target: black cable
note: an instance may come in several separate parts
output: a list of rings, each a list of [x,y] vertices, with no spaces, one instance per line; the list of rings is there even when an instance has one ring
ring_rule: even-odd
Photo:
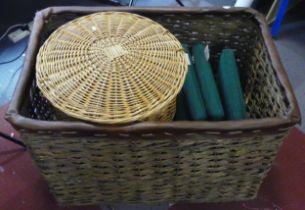
[[[26,145],[21,141],[11,136],[0,131],[0,137],[4,138],[4,139],[21,146],[26,149]],[[26,24],[16,24],[11,26],[1,35],[0,40],[1,41],[2,41],[12,29],[17,28],[21,28],[25,30],[28,29],[28,25]],[[1,62],[0,65],[10,63],[14,61],[15,61],[21,57],[26,50],[27,49],[27,45],[22,51],[22,53],[20,55],[13,59],[8,61]],[[22,68],[20,67],[14,72],[13,77],[14,77],[17,72]]]
[[[180,1],[182,0],[176,0],[177,3],[182,7],[184,7],[184,4]]]
[[[21,141],[20,140],[10,136],[10,135],[4,133],[0,131],[0,137],[4,138],[4,139],[21,146],[26,149],[26,145]],[[24,30],[28,29],[28,25],[26,24],[16,24],[11,26],[1,35],[0,40],[1,42],[3,38],[6,37],[9,32],[13,29],[19,27],[19,28],[23,28]],[[27,45],[22,51],[22,53],[20,55],[13,59],[8,61],[2,62],[1,61],[0,65],[10,63],[14,61],[15,61],[21,57],[26,50],[27,49]],[[22,68],[20,66],[14,73],[12,77],[13,78],[17,72]]]
[[[0,132],[0,137],[1,137],[9,141],[21,146],[26,149],[26,145],[21,141],[13,137],[12,137],[9,135],[2,132]]]
[[[7,64],[15,61],[19,59],[23,54],[26,50],[27,49],[27,45],[23,50],[20,55],[19,55],[13,59],[8,61],[0,62],[0,65]]]
[[[119,0],[107,0],[105,3],[105,0],[97,0],[95,1],[102,2],[103,5],[106,6],[122,6],[122,5]]]

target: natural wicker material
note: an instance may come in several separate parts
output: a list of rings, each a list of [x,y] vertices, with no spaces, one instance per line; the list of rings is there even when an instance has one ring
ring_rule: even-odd
[[[123,123],[146,119],[168,121],[172,120],[175,113],[175,99],[183,84],[187,68],[183,49],[179,41],[167,30],[157,23],[147,18],[135,14],[118,12],[102,12],[78,18],[60,27],[48,38],[41,48],[37,56],[36,73],[37,83],[44,96],[56,107],[68,115],[93,122],[106,123]]]
[[[9,108],[7,118],[13,125],[19,129],[36,163],[47,181],[59,204],[66,205],[94,204],[119,202],[150,203],[187,201],[212,202],[247,200],[255,198],[258,189],[262,180],[268,171],[280,145],[292,126],[300,121],[300,115],[294,95],[275,48],[266,23],[260,15],[252,10],[236,9],[194,9],[108,8],[85,8],[81,7],[71,8],[49,8],[37,13],[27,55],[27,59],[19,82]],[[142,122],[119,126],[95,124],[74,119],[73,121],[58,114],[47,100],[43,98],[35,83],[35,59],[38,49],[49,34],[61,25],[82,15],[107,10],[135,12],[150,18],[162,24],[184,43],[204,42],[210,46],[210,61],[216,69],[218,65],[219,53],[225,47],[235,49],[247,105],[247,110],[252,119],[236,121],[209,122],[205,121],[165,122]]]
[[[247,134],[243,137],[231,135],[227,137],[221,137],[221,135],[202,135],[191,133],[176,135],[175,134],[158,136],[154,134],[136,135],[132,137],[127,135],[117,136],[98,134],[87,136],[82,136],[78,133],[62,133],[51,140],[49,135],[43,133],[33,136],[25,135],[24,140],[30,145],[37,163],[42,169],[42,173],[48,182],[58,202],[65,205],[79,205],[105,203],[150,203],[186,201],[193,202],[222,202],[254,199],[263,177],[265,176],[284,136],[287,131],[276,131],[278,135],[270,134],[261,134],[253,135]]]

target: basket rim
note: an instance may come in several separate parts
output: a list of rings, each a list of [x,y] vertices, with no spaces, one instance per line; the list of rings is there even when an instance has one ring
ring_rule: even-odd
[[[22,129],[36,131],[69,131],[73,130],[92,131],[110,133],[116,133],[120,132],[125,133],[149,132],[184,131],[190,132],[201,131],[217,131],[215,132],[245,131],[266,130],[274,128],[287,128],[301,122],[300,111],[290,83],[272,39],[268,26],[263,15],[255,10],[248,8],[231,8],[229,9],[216,7],[202,8],[173,8],[169,7],[157,8],[143,8],[139,7],[135,8],[127,7],[82,7],[78,6],[66,7],[50,7],[42,10],[36,13],[32,32],[29,41],[29,46],[27,50],[26,56],[21,75],[5,117],[12,125],[18,129]],[[79,121],[74,122],[68,121],[42,121],[29,118],[22,116],[20,112],[21,108],[22,100],[26,95],[26,91],[30,84],[32,72],[35,62],[33,58],[38,53],[39,45],[39,34],[43,29],[45,20],[52,15],[68,13],[88,14],[103,11],[134,12],[151,13],[180,13],[201,14],[214,12],[215,13],[247,13],[253,15],[253,18],[258,22],[272,65],[285,92],[290,106],[290,110],[285,117],[255,119],[249,119],[237,121],[222,121],[218,122],[202,121],[201,122],[191,121],[161,122],[142,122],[126,125],[100,125]]]

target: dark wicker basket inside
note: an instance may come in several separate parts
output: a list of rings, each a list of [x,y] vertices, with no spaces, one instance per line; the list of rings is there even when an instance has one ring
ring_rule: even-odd
[[[7,119],[20,130],[22,136],[29,148],[35,161],[48,183],[58,202],[63,205],[75,205],[122,202],[135,203],[150,203],[186,201],[217,202],[254,199],[263,178],[266,174],[284,137],[292,126],[299,122],[299,111],[287,77],[283,69],[263,18],[253,10],[233,9],[170,9],[61,7],[46,9],[37,13],[35,18],[34,31],[31,36],[27,58],[20,81],[7,114]],[[245,95],[248,112],[252,119],[240,121],[212,122],[172,122],[168,123],[146,122],[120,126],[111,126],[97,125],[69,118],[53,109],[47,100],[43,98],[35,83],[34,75],[35,58],[39,47],[51,32],[66,22],[82,15],[105,10],[126,11],[135,12],[159,22],[173,33],[182,43],[203,42],[210,46],[212,64],[216,70],[220,50],[226,47],[235,49]]]

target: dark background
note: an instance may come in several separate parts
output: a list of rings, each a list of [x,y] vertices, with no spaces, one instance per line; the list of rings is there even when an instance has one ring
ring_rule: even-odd
[[[35,12],[44,8],[51,6],[75,6],[79,5],[86,6],[105,6],[111,4],[111,1],[105,0],[0,0],[0,35],[11,25],[19,23],[25,23],[29,22],[33,19]],[[140,2],[142,6],[145,0],[135,0],[135,4]],[[129,2],[129,0],[113,0],[116,1],[125,2],[125,4]],[[182,0],[183,3],[189,0]]]
[[[110,3],[106,0],[0,0],[0,34],[4,32],[6,28],[13,24],[30,22],[33,19],[35,12],[44,8],[51,6],[71,6],[75,5],[75,6],[79,5],[88,6],[98,6],[96,5],[102,6]]]
[[[87,6],[95,6],[99,5],[100,6],[107,5],[111,4],[111,1],[105,0],[0,0],[0,32],[3,31],[3,27],[6,28],[12,24],[28,22],[32,20],[35,13],[37,11],[50,6],[74,6],[78,5]],[[264,0],[255,0],[254,4],[257,10],[264,12],[269,8],[273,1],[271,0],[266,1]],[[120,1],[126,4],[130,0],[111,0],[114,1]],[[294,4],[294,3],[302,0],[290,0],[290,4]],[[139,0],[134,0],[135,4],[141,1]],[[182,2],[186,2],[188,0],[182,0]],[[145,0],[141,0],[142,1],[141,6]]]

